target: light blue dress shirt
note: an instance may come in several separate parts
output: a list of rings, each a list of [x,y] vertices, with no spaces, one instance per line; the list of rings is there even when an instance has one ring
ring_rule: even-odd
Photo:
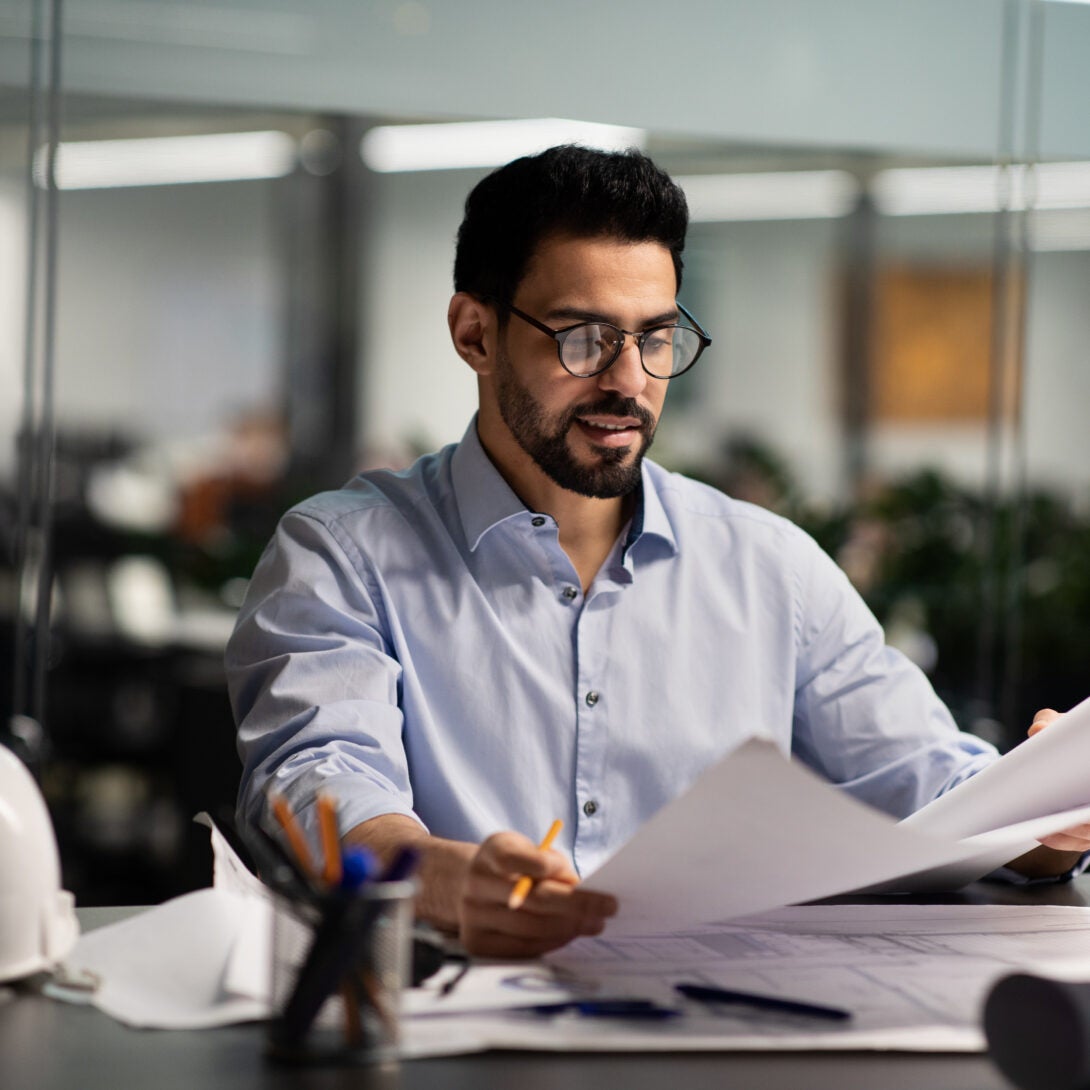
[[[921,671],[884,643],[882,630],[842,572],[806,534],[785,520],[645,461],[637,515],[584,596],[552,517],[526,509],[486,456],[472,423],[461,443],[423,458],[405,472],[370,472],[287,513],[255,572],[226,657],[243,764],[240,821],[255,822],[273,786],[310,825],[315,792],[326,790],[338,799],[342,830],[381,814],[410,814],[435,835],[476,842],[501,829],[515,829],[537,840],[557,816],[565,822],[560,841],[582,875],[591,872],[660,807],[685,790],[706,767],[752,734],[765,736],[853,796],[897,816],[905,816],[996,758],[993,748],[959,730]]]

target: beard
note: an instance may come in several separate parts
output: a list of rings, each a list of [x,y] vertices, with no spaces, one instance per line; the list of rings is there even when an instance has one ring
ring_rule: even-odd
[[[509,357],[502,351],[498,359],[496,388],[499,408],[502,418],[519,445],[554,483],[577,494],[598,499],[613,499],[631,494],[640,487],[642,461],[653,440],[656,424],[654,416],[633,399],[607,394],[597,401],[573,407],[551,422],[539,404],[516,377]],[[631,447],[597,448],[593,462],[584,464],[578,461],[568,446],[567,435],[580,415],[603,415],[631,417],[640,420],[639,448],[631,458]]]

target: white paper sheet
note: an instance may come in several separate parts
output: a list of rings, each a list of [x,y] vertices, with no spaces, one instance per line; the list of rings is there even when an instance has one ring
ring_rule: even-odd
[[[660,1024],[499,1012],[411,1019],[405,1025],[407,1055],[436,1054],[450,1038],[453,1024],[462,1031],[459,1051],[489,1047],[565,1050],[640,1050],[895,1049],[950,1052],[983,1050],[984,1041],[979,1024],[980,1005],[996,979],[1016,969],[1090,979],[1090,909],[1069,907],[850,905],[798,907],[726,924],[637,938],[581,940],[547,960],[601,994],[626,995],[683,1005],[685,1016]],[[854,1015],[848,1023],[818,1023],[815,1019],[731,1006],[712,1011],[677,999],[672,986],[681,981],[705,983],[847,1008]],[[491,985],[496,1007],[513,991],[494,972],[475,985],[472,971],[465,982],[480,999]]]
[[[983,770],[904,820],[902,825],[917,832],[937,834],[950,838],[968,837],[1052,813],[1090,805],[1090,697]]]
[[[933,867],[921,872],[854,891],[860,893],[910,893],[957,889],[995,871],[1012,860],[1038,846],[1040,837],[1090,822],[1090,805],[1021,822],[1014,825],[965,838],[960,842],[966,853],[966,857],[952,864]]]
[[[770,741],[751,739],[706,772],[684,796],[667,805],[639,830],[635,837],[584,882],[585,887],[612,893],[620,899],[619,914],[608,923],[609,935],[663,931],[841,893],[921,871],[962,861],[971,852],[960,845],[915,834],[825,783],[798,763],[787,761]]]
[[[453,992],[443,995],[443,985],[461,972],[461,965],[446,966],[423,986],[406,991],[402,996],[401,1014],[408,1016],[440,1016],[487,1012],[535,1004],[566,1001],[572,997],[574,980],[570,976],[539,962],[524,961],[476,961],[469,972],[459,980]]]
[[[100,982],[89,1001],[109,1015],[134,1027],[175,1028],[202,1028],[267,1017],[268,997],[254,993],[255,981],[261,981],[262,967],[241,965],[236,957],[230,977],[226,972],[242,936],[268,932],[268,901],[211,887],[178,897],[143,913],[84,934],[65,963],[68,975],[94,974]],[[268,961],[268,946],[259,944],[262,962]]]
[[[231,892],[264,898],[268,896],[268,890],[256,875],[248,869],[223,835],[207,812],[202,811],[195,816],[194,822],[210,829],[210,842],[213,855],[213,886]]]
[[[664,807],[583,884],[589,888],[612,893],[620,899],[619,914],[606,926],[609,935],[655,933],[849,892],[912,892],[957,888],[982,877],[1037,845],[1037,838],[1090,819],[1090,701],[1083,721],[1069,715],[937,801],[951,800],[933,821],[896,821],[848,797],[796,762],[785,760],[773,743],[753,737],[707,771],[686,794]],[[1055,799],[1035,787],[1056,774],[1066,781],[1060,797],[1078,808],[1055,813]],[[1053,731],[1058,742],[1045,747],[1036,744],[1032,763],[1017,757],[1020,751]],[[994,777],[979,791],[976,783],[1003,766],[1015,769]],[[1008,799],[1022,792],[1022,783],[1037,806]],[[1086,749],[1086,761],[1072,774],[1068,766]],[[946,814],[955,832],[946,831]],[[995,801],[997,791],[1009,801]]]
[[[47,989],[50,995],[62,1000],[92,1004],[118,1020],[134,1027],[186,1029],[209,1027],[265,1018],[269,1013],[272,908],[265,886],[247,869],[208,816],[202,813],[197,820],[211,830],[214,870],[214,887],[187,894],[118,922],[83,934],[66,960],[62,980]],[[98,982],[94,990],[84,992],[65,987],[64,980]]]

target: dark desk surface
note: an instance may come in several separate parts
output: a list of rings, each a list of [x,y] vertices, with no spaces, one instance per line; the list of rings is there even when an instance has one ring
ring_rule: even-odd
[[[0,988],[0,1087],[4,1090],[234,1090],[484,1090],[612,1090],[658,1090],[672,1083],[685,1090],[758,1090],[894,1090],[928,1088],[947,1090],[1011,1090],[985,1055],[846,1053],[555,1054],[502,1052],[404,1062],[388,1068],[285,1069],[267,1064],[262,1055],[262,1026],[250,1024],[207,1031],[139,1031],[126,1028],[91,1007],[75,1007],[50,1000],[25,987],[12,992]],[[1090,875],[1070,884],[1023,890],[981,883],[959,894],[933,899],[945,903],[993,903],[1090,905]],[[85,909],[79,913],[85,930],[120,916],[116,909]]]

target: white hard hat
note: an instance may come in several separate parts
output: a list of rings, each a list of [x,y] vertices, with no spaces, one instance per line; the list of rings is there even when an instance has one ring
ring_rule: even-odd
[[[40,790],[25,766],[11,751],[0,744],[0,981],[15,980],[52,967],[70,951],[79,933],[72,894],[61,889],[58,850],[50,817]]]

